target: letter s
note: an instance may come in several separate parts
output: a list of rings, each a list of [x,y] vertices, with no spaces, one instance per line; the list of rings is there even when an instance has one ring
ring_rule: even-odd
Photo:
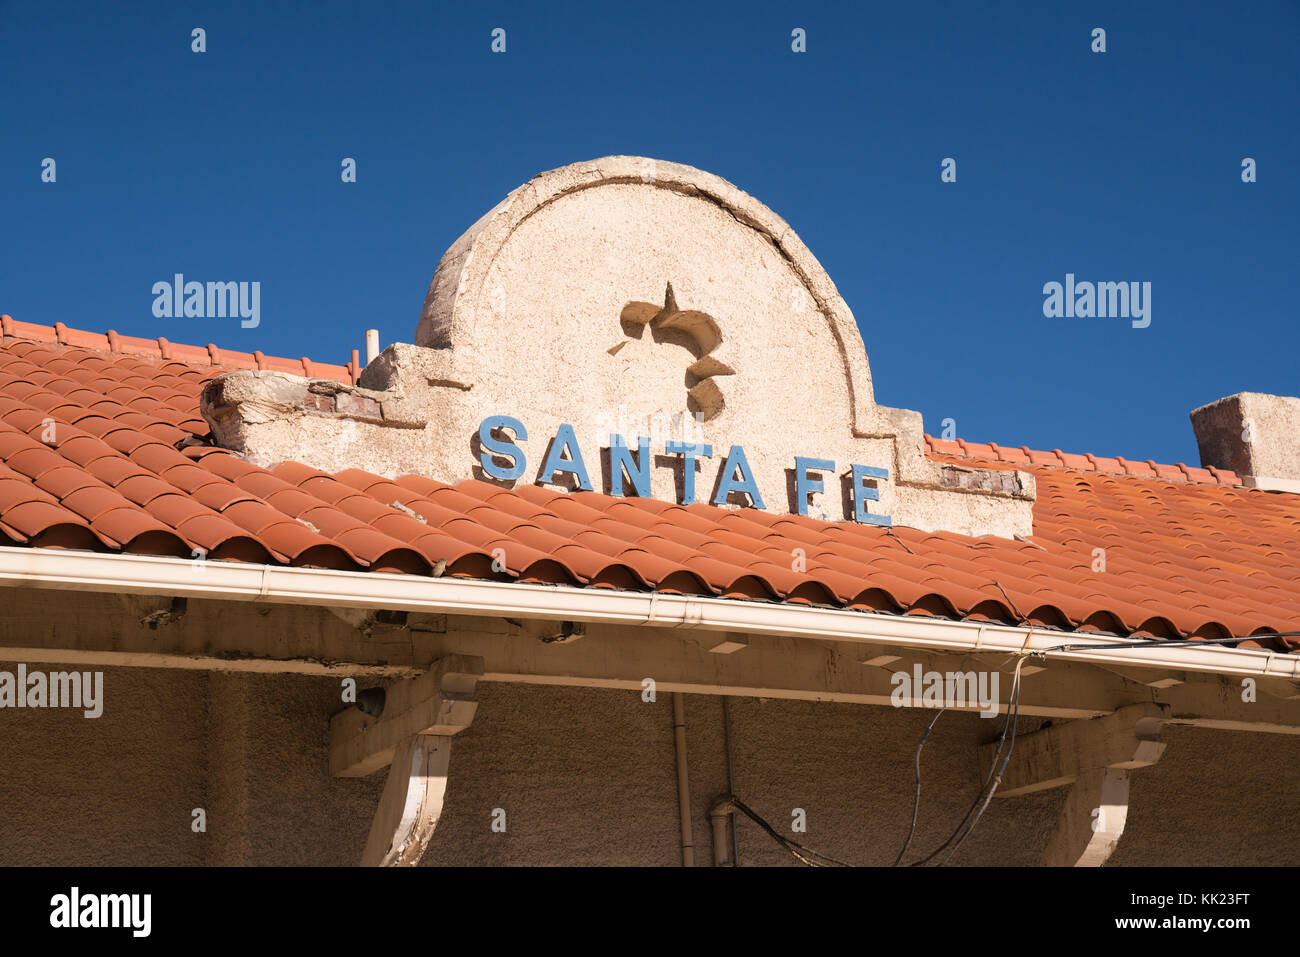
[[[491,434],[494,430],[505,428],[512,429],[518,440],[527,440],[527,431],[518,419],[508,416],[497,415],[485,418],[480,425],[479,434],[479,441],[484,450],[479,457],[483,470],[489,477],[506,481],[516,480],[523,475],[526,468],[526,457],[521,449],[512,442],[497,439]],[[508,469],[493,462],[494,455],[511,459],[512,464]]]

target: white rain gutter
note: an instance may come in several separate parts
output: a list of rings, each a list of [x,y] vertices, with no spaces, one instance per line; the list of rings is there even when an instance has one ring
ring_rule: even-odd
[[[129,593],[316,606],[399,610],[417,613],[536,618],[619,625],[643,625],[921,647],[950,651],[1001,654],[1045,650],[1065,643],[1113,644],[1117,650],[1054,652],[1050,657],[1085,662],[1249,676],[1300,678],[1300,655],[1219,646],[1191,647],[1135,646],[1128,640],[1044,629],[751,601],[572,587],[265,565],[53,549],[0,547],[0,585],[107,593]]]

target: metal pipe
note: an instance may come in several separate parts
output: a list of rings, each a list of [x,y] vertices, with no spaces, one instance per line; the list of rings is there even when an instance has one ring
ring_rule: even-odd
[[[368,365],[379,355],[379,334],[377,329],[367,329],[365,333],[366,363]]]
[[[684,867],[694,867],[693,828],[690,807],[690,795],[688,773],[686,743],[684,702],[682,693],[674,692],[672,696],[673,720],[680,822],[682,863]]]
[[[717,801],[710,810],[709,815],[712,827],[714,855],[714,865],[719,867],[728,866],[733,866],[729,856],[728,832],[729,820],[734,814],[734,805],[730,796]]]
[[[725,756],[728,787],[728,793],[734,795],[735,791],[733,764],[733,756],[731,738],[731,726],[729,706],[729,699],[725,694],[722,698]],[[733,821],[730,829],[731,833],[732,866],[738,866],[739,857],[738,852],[738,836]]]

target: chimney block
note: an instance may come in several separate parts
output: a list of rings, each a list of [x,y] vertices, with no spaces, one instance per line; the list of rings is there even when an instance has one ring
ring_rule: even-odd
[[[1270,490],[1300,493],[1300,398],[1243,392],[1219,400],[1194,410],[1190,416],[1197,439],[1202,466],[1231,470],[1241,476],[1245,485]]]

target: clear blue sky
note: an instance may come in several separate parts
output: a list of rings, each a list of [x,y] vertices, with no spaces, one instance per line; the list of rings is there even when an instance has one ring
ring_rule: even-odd
[[[428,284],[446,246],[509,191],[541,170],[613,153],[645,155],[706,168],[753,194],[790,222],[834,279],[862,327],[879,402],[920,411],[933,434],[949,416],[968,440],[1197,463],[1188,411],[1237,390],[1298,394],[1296,299],[1300,210],[1300,3],[979,3],[268,3],[0,3],[0,310],[20,319],[343,363],[373,325],[386,343],[411,340]],[[151,286],[179,271],[197,280],[260,280],[262,325],[246,331],[231,319],[155,319]],[[1044,318],[1042,285],[1069,272],[1081,279],[1152,282],[1152,323]],[[358,183],[340,183],[341,158],[357,158]],[[957,159],[957,183],[940,183],[941,158]],[[490,53],[491,29],[507,29],[507,53]],[[1241,183],[1241,159],[1258,161],[1258,183]],[[207,53],[191,53],[191,28],[207,30]],[[42,158],[56,158],[57,183],[40,182]],[[1092,54],[1090,31],[1107,29],[1107,53]],[[790,52],[792,28],[807,30],[807,53]]]

